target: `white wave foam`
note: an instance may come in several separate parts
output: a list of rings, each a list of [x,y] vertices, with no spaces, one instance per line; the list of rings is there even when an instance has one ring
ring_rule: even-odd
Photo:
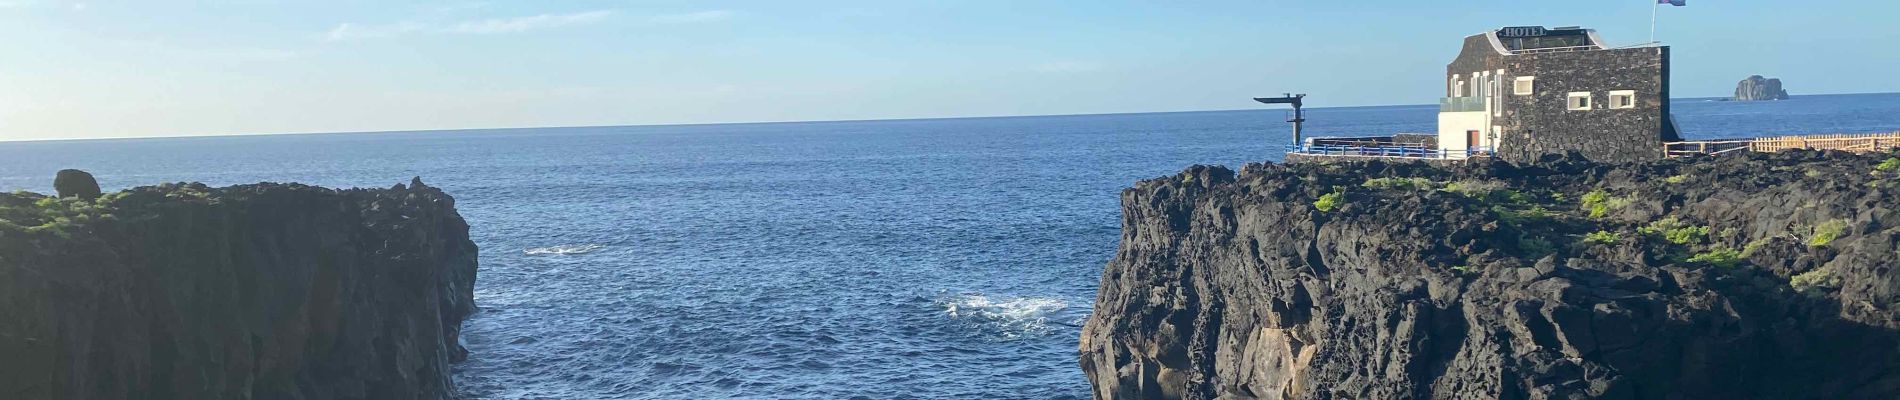
[[[1026,335],[1038,335],[1050,332],[1050,320],[1069,308],[1068,302],[1060,299],[1039,297],[1002,297],[994,298],[981,294],[961,294],[941,298],[937,302],[945,315],[954,320],[970,321],[996,329],[1006,338],[1014,338]]]
[[[589,253],[607,247],[599,244],[575,244],[573,245],[559,245],[555,246],[525,249],[524,253],[528,255],[568,255]]]

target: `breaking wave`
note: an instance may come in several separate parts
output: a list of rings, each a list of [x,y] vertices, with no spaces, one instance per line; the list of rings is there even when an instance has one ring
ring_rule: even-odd
[[[564,255],[583,254],[593,252],[606,247],[606,246],[598,244],[579,244],[575,245],[563,245],[524,249],[524,253],[528,255]]]
[[[1053,331],[1052,323],[1073,325],[1079,320],[1068,313],[1071,305],[1063,299],[1040,297],[993,297],[981,294],[960,294],[941,297],[936,302],[945,316],[953,320],[977,325],[985,331],[992,331],[1007,339],[1012,339],[1045,335]]]

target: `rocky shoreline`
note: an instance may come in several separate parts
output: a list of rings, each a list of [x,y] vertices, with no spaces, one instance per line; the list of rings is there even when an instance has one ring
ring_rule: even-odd
[[[168,184],[99,195],[94,191],[63,198],[27,193],[0,194],[0,322],[0,397],[11,399],[441,399],[456,398],[449,366],[467,355],[458,343],[462,321],[474,311],[472,292],[477,266],[477,250],[451,196],[418,180],[386,189],[335,190],[294,184],[262,184],[215,188],[197,184]],[[62,171],[60,190],[79,180]]]
[[[1440,168],[1414,163],[1252,164],[1237,174],[1223,167],[1194,167],[1176,176],[1145,181],[1123,192],[1123,238],[1117,257],[1104,268],[1098,301],[1081,337],[1080,362],[1098,398],[1186,398],[1342,399],[1346,398],[1529,399],[1569,398],[1674,399],[1900,398],[1900,306],[1900,275],[1893,272],[1900,249],[1900,155],[1795,152],[1609,165],[1558,156],[1523,165],[1495,162]]]

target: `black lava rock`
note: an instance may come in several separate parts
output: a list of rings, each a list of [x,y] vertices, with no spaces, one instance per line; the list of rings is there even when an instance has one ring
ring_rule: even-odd
[[[1614,165],[1558,156],[1537,164],[1479,163],[1448,167],[1379,162],[1253,164],[1236,174],[1223,168],[1195,167],[1182,175],[1145,181],[1122,193],[1123,233],[1119,252],[1103,271],[1098,297],[1080,340],[1080,363],[1098,398],[1433,399],[1895,399],[1900,391],[1900,256],[1900,169],[1876,166],[1900,154],[1859,155],[1835,152],[1795,151]]]
[[[136,188],[97,204],[42,206],[43,195],[0,192],[0,399],[456,399],[449,368],[467,355],[458,342],[463,320],[475,310],[472,297],[478,251],[449,194],[416,183],[409,188],[336,190],[293,184],[262,184],[215,188],[196,183]]]
[[[93,176],[87,172],[74,169],[67,169],[58,171],[54,185],[59,197],[76,197],[89,200],[98,198],[102,193],[99,185]]]

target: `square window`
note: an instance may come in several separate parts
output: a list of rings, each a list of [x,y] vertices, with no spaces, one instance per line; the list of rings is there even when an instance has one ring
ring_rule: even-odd
[[[1534,77],[1527,76],[1523,77],[1516,77],[1513,83],[1513,95],[1530,95],[1534,93]]]
[[[1574,111],[1590,110],[1592,107],[1592,94],[1589,92],[1571,92],[1567,94],[1567,109]]]
[[[1622,90],[1620,91],[1613,91],[1609,92],[1609,108],[1616,109],[1632,109],[1636,107],[1635,92],[1631,90]]]

